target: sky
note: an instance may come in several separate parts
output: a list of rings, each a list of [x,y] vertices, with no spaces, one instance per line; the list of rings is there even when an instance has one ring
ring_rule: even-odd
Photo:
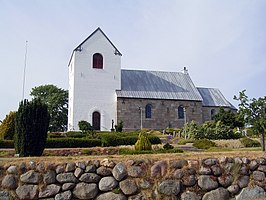
[[[266,0],[107,0],[4,0],[0,0],[0,53],[1,57],[0,72],[0,121],[11,111],[16,111],[23,96],[31,100],[30,93],[32,88],[47,84],[53,84],[64,89],[68,89],[68,64],[72,51],[98,27],[101,28],[122,54],[122,69],[135,69],[179,72],[186,66],[195,85],[201,87],[208,87],[219,88],[226,98],[237,107],[238,103],[232,98],[245,88],[248,96],[258,98],[266,95]],[[25,87],[23,93],[23,78],[25,65]],[[25,64],[26,41],[28,41],[27,47],[26,66]]]

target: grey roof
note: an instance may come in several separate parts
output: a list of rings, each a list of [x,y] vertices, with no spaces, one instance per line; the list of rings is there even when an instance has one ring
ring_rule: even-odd
[[[220,91],[219,89],[211,88],[201,88],[199,87],[197,88],[202,97],[203,101],[203,106],[218,107],[229,107],[235,109],[237,109],[229,102],[228,102]]]
[[[154,71],[132,70],[127,70],[123,69],[121,72],[121,90],[116,90],[117,97],[138,98],[164,99],[189,100],[202,101],[202,98],[196,87],[194,85],[189,75],[179,72],[170,72]]]

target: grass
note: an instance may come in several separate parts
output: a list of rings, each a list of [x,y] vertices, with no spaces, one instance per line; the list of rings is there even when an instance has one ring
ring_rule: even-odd
[[[166,160],[166,161],[182,159],[191,160],[195,159],[216,158],[223,156],[232,157],[247,157],[250,159],[256,159],[259,157],[265,157],[265,152],[260,151],[256,150],[253,150],[249,148],[245,149],[246,148],[238,150],[221,152],[185,152],[181,154],[174,154],[170,153],[154,154],[150,154],[128,155],[114,155],[110,156],[106,155],[102,155],[92,156],[93,155],[85,156],[72,156],[68,157],[56,156],[50,157],[52,156],[30,157],[22,157],[16,158],[12,157],[6,158],[0,158],[0,166],[4,165],[8,166],[12,164],[17,164],[22,162],[29,163],[30,161],[34,161],[38,163],[54,163],[56,164],[68,162],[70,160],[74,162],[80,162],[90,160],[101,160],[105,158],[108,158],[116,162],[121,162],[119,161],[125,162],[130,159],[135,160],[143,159],[146,160]]]

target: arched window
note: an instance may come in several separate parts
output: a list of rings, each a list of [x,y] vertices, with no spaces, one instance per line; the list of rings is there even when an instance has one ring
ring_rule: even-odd
[[[216,113],[216,110],[215,109],[211,109],[211,120],[214,120],[214,117]]]
[[[103,56],[99,53],[95,53],[93,56],[93,68],[99,69],[103,69]]]
[[[92,125],[95,130],[100,130],[100,124],[101,118],[100,120],[101,117],[99,112],[95,111],[94,113],[93,111],[92,118]]]
[[[152,116],[152,109],[151,104],[147,104],[145,107],[145,118],[151,118]]]
[[[180,119],[184,119],[184,107],[183,106],[179,106],[178,109],[178,118]]]

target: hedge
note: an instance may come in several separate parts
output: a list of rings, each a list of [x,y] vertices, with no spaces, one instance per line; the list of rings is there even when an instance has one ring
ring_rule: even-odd
[[[102,146],[106,147],[111,146],[128,145],[134,145],[136,142],[138,138],[138,136],[137,134],[127,135],[129,136],[124,136],[124,134],[116,133],[102,133],[98,136],[100,136],[102,144]],[[148,136],[149,140],[150,140],[151,144],[161,144],[161,139],[156,136]]]
[[[101,146],[101,140],[97,139],[87,139],[69,138],[60,138],[54,139],[48,139],[46,143],[46,148],[73,148],[80,147],[78,148],[85,147],[90,147]]]

